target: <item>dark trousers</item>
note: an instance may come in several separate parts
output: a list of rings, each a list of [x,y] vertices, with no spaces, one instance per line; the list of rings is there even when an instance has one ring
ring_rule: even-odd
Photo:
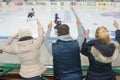
[[[37,77],[27,78],[23,78],[22,76],[22,80],[41,80],[43,79],[39,76],[35,76]]]
[[[29,13],[28,15],[28,19],[30,17],[31,18],[35,15],[33,13]]]

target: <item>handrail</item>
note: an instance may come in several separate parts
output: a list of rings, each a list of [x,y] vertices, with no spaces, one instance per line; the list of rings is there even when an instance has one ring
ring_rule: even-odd
[[[20,68],[20,64],[10,64],[0,63],[0,69],[4,69],[4,71],[2,72],[0,72],[0,76],[2,76],[13,70],[19,70]],[[114,66],[112,67],[114,72],[119,75],[120,75],[120,66]],[[88,66],[82,66],[82,70],[83,72],[87,72]],[[46,66],[48,71],[53,71],[53,67],[51,66]]]

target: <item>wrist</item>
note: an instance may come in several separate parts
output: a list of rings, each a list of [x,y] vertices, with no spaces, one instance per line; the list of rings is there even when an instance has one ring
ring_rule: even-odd
[[[17,37],[18,36],[12,36],[13,39]]]

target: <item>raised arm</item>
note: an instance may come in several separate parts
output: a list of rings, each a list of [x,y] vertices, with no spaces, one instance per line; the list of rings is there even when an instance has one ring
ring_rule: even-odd
[[[12,36],[5,41],[2,46],[2,50],[5,52],[12,54],[13,53],[13,49],[15,49],[11,46],[11,42],[12,43],[14,39],[18,37],[18,33],[16,33],[16,34]]]
[[[84,34],[85,30],[81,23],[79,19],[77,19],[76,22],[77,27],[78,31],[78,35],[77,40],[79,43],[79,44],[80,50],[84,41]]]
[[[35,43],[36,47],[38,45],[39,46],[43,41],[43,29],[39,20],[37,18],[36,20],[37,27],[38,33],[38,37]]]
[[[82,43],[81,53],[86,56],[88,56],[88,52],[87,52],[89,48],[89,42],[87,45],[87,37],[88,37],[90,32],[89,29],[87,29],[84,34],[84,39],[85,37],[83,44]]]
[[[38,32],[38,39],[43,39],[43,29],[41,25],[39,20],[37,19]]]
[[[50,34],[52,26],[52,22],[51,21],[48,25],[48,28],[46,33],[45,34],[44,39],[45,45],[51,55],[52,55],[52,41],[50,39]]]
[[[120,45],[120,28],[118,22],[115,20],[113,24],[116,29],[116,33],[115,40],[119,42]]]

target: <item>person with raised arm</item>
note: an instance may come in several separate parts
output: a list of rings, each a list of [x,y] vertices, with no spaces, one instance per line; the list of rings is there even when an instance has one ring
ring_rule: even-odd
[[[119,50],[119,45],[118,43],[120,39],[120,32],[118,23],[115,20],[114,23],[113,23],[116,29],[116,41],[118,42],[112,42],[110,39],[110,38],[107,28],[106,28],[103,26],[98,27],[96,30],[95,35],[95,39],[93,40],[91,40],[87,42],[86,39],[85,40],[82,47],[81,52],[84,55],[88,57],[89,65],[87,73],[86,80],[116,80],[115,75],[112,69],[112,62],[116,60],[118,58]],[[87,30],[85,34],[85,39],[86,37],[87,38],[89,34],[89,30]]]
[[[18,32],[19,33],[17,33],[9,38],[3,43],[2,50],[7,53],[12,54],[17,56],[20,61],[21,67],[20,66],[20,71],[19,73],[22,78],[22,80],[42,80],[42,78],[41,74],[45,71],[46,71],[46,67],[40,62],[40,52],[39,52],[41,45],[43,41],[43,31],[40,23],[38,19],[37,18],[37,23],[36,21],[38,32],[38,38],[36,39],[37,40],[33,39],[31,30],[29,28],[25,27],[21,27]],[[16,38],[17,38],[20,37],[17,42],[16,42],[12,44],[13,40]]]
[[[80,53],[81,47],[84,41],[84,30],[85,32],[84,28],[79,20],[77,18],[76,23],[78,31],[78,35],[77,39],[73,39],[70,35],[70,30],[68,25],[66,24],[61,24],[58,28],[56,33],[57,35],[57,39],[55,43],[53,43],[50,39],[50,35],[52,28],[52,22],[48,25],[48,29],[45,35],[44,39],[46,47],[53,57],[53,64],[54,72],[55,80],[82,80],[82,75],[81,62]]]

